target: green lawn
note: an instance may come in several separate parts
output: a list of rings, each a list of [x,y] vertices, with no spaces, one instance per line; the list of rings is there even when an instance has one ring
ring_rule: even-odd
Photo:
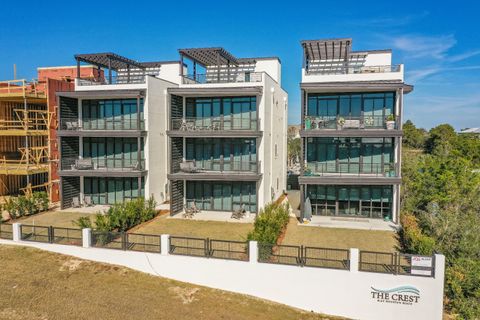
[[[187,220],[183,219],[169,218],[168,215],[162,215],[138,227],[132,229],[130,232],[136,233],[155,234],[167,234],[181,236],[206,238],[228,240],[236,240],[240,241],[245,240],[249,231],[253,229],[253,223],[237,223],[231,222],[209,221]]]
[[[31,320],[96,319],[109,320],[124,319],[213,320],[217,319],[242,320],[264,319],[269,320],[279,319],[284,320],[322,320],[339,318],[302,311],[279,304],[244,295],[227,292],[175,281],[138,272],[124,267],[92,262],[68,256],[48,252],[26,247],[0,245],[0,258],[2,269],[0,276],[0,319]]]
[[[307,226],[298,225],[297,219],[291,218],[286,231],[282,244],[312,246],[330,248],[338,248],[342,249],[357,248],[361,250],[365,250],[387,252],[397,251],[398,242],[396,233],[388,231],[380,231],[336,228],[330,228]]]
[[[14,221],[19,223],[26,224],[42,226],[51,226],[71,228],[79,228],[73,224],[72,221],[77,220],[79,217],[86,216],[94,217],[94,214],[81,213],[75,212],[46,211],[48,212],[41,213],[34,215],[20,218]]]

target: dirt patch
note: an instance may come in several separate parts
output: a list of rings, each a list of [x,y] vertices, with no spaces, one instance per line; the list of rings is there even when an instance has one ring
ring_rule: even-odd
[[[75,271],[79,268],[83,261],[76,259],[71,259],[66,261],[65,261],[59,269],[59,271],[63,272],[66,271],[73,272]]]
[[[17,310],[10,308],[0,309],[0,319],[21,320],[48,320],[48,316],[41,314],[36,313],[29,310]]]
[[[183,304],[189,304],[196,300],[196,299],[194,295],[201,289],[197,288],[189,288],[173,287],[168,288],[173,292],[182,300]]]

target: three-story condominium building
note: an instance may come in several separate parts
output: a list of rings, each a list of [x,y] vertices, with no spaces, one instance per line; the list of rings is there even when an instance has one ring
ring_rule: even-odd
[[[303,60],[301,90],[302,130],[301,128],[303,165],[299,180],[301,187],[301,215],[328,216],[360,217],[390,220],[398,224],[401,175],[401,151],[403,95],[412,91],[413,87],[404,83],[403,65],[392,65],[392,50],[351,51],[352,39],[334,39],[302,41],[303,53]]]
[[[169,88],[170,100],[170,127],[168,133],[170,140],[169,152],[171,159],[168,178],[171,186],[171,214],[176,214],[194,205],[200,210],[231,212],[242,208],[246,211],[256,213],[267,203],[279,197],[286,187],[286,139],[287,117],[287,94],[281,87],[281,64],[279,58],[237,58],[223,48],[193,48],[179,50],[181,63],[180,74],[182,83],[176,88]]]
[[[287,106],[287,93],[280,87],[281,65],[278,58],[237,58],[222,48],[180,49],[180,59],[172,62],[139,62],[111,53],[75,55],[80,71],[80,63],[87,63],[105,70],[90,78],[77,76],[74,91],[58,93],[58,107],[62,208],[86,202],[96,204],[111,204],[140,196],[153,197],[159,202],[170,200],[171,214],[176,214],[193,205],[202,210],[231,212],[240,208],[255,213],[266,203],[279,197],[285,189]]]

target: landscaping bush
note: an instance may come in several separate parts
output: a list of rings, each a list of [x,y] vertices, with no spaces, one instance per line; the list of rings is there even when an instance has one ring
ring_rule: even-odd
[[[407,213],[403,213],[401,217],[402,229],[400,233],[400,236],[404,250],[409,253],[419,254],[424,255],[432,255],[434,250],[435,245],[435,241],[433,238],[423,234],[419,226],[417,218],[413,214]]]
[[[284,205],[275,203],[270,203],[264,207],[257,216],[254,223],[254,229],[248,234],[247,239],[250,240],[254,240],[264,244],[276,244],[280,235],[288,223],[289,219],[289,211],[288,204]]]
[[[156,204],[155,200],[151,198],[147,200],[143,198],[139,198],[121,203],[112,205],[105,213],[97,213],[95,217],[95,221],[94,225],[96,230],[108,232],[109,231],[126,231],[135,226],[146,221],[150,220],[156,216],[157,212],[155,208]],[[81,228],[92,228],[92,223],[88,217],[82,217],[73,222]]]
[[[47,192],[34,192],[31,196],[21,195],[17,197],[12,197],[6,200],[6,202],[3,207],[9,214],[9,215],[12,220],[28,215],[36,214],[37,213],[48,210],[49,206],[49,200]]]

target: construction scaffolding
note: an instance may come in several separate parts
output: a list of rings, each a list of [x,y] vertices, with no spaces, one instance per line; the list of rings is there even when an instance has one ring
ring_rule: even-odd
[[[53,112],[48,111],[46,83],[22,80],[0,81],[0,196],[30,193],[34,190],[41,189],[50,190],[52,182],[50,172],[50,136]]]

